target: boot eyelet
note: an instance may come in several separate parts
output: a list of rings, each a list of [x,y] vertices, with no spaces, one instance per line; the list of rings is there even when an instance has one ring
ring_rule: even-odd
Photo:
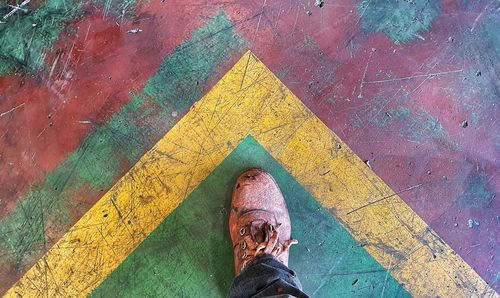
[[[240,245],[241,249],[246,249],[247,245],[247,244],[244,240]]]
[[[246,259],[247,258],[247,254],[245,251],[242,256],[242,259]]]
[[[239,232],[242,237],[246,232],[246,228],[244,227],[242,227]]]

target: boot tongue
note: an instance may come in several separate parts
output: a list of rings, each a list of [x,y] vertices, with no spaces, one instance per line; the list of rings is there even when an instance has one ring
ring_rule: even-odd
[[[267,237],[266,228],[267,227],[265,222],[256,222],[252,223],[250,228],[250,232],[255,242],[260,243],[267,241],[268,241]]]

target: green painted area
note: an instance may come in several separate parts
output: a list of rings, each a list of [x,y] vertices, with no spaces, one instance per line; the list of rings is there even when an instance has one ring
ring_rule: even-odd
[[[0,247],[2,252],[6,251],[9,253],[0,255],[1,262],[9,261],[13,261],[17,268],[22,268],[27,265],[32,258],[36,256],[45,245],[46,238],[44,228],[48,220],[44,214],[44,210],[55,206],[48,206],[46,202],[51,202],[53,192],[44,190],[37,190],[39,191],[30,190],[27,195],[29,199],[19,202],[15,212],[6,219],[0,222]]]
[[[169,217],[93,292],[93,297],[107,297],[111,296],[128,297],[222,297],[226,295],[234,277],[232,245],[228,232],[228,213],[232,189],[237,176],[246,169],[253,167],[260,167],[270,172],[281,187],[287,202],[292,222],[292,236],[300,241],[299,245],[291,247],[290,267],[296,271],[306,292],[314,297],[406,297],[410,296],[365,250],[360,244],[356,242],[331,214],[324,209],[265,150],[251,137],[247,137]]]
[[[174,52],[167,56],[157,72],[148,82],[143,92],[132,96],[131,101],[121,109],[106,123],[87,136],[81,146],[73,153],[55,170],[48,175],[43,183],[32,187],[30,192],[23,198],[19,199],[15,211],[0,220],[0,263],[13,263],[20,269],[30,265],[39,254],[47,249],[46,242],[50,245],[55,241],[47,236],[48,231],[59,233],[65,232],[72,223],[70,218],[71,210],[82,209],[78,203],[68,200],[77,193],[84,193],[86,197],[97,197],[111,186],[122,175],[173,126],[175,120],[171,113],[184,114],[194,102],[200,98],[208,80],[216,75],[218,66],[223,65],[233,57],[238,57],[242,54],[245,41],[234,31],[232,23],[223,11],[212,18],[210,22],[196,31],[191,39],[179,46]]]
[[[59,36],[71,22],[76,20],[82,16],[82,9],[86,1],[82,0],[46,0],[42,5],[35,10],[31,10],[29,3],[6,19],[0,19],[4,23],[0,23],[0,75],[16,74],[21,75],[28,75],[44,69],[44,60],[46,55],[51,49]],[[105,15],[110,14],[120,18],[129,17],[134,16],[137,0],[92,0],[92,2],[102,5]],[[0,15],[3,16],[9,13],[13,9],[6,0],[0,0]]]
[[[403,43],[418,38],[422,39],[421,33],[429,30],[432,22],[439,14],[440,10],[440,1],[422,0],[403,1],[385,0],[363,0],[358,7],[359,14],[363,20],[363,28],[368,31],[384,33],[396,43]]]
[[[484,14],[478,20],[472,32],[470,28],[462,28],[460,39],[456,52],[460,54],[467,63],[467,67],[461,75],[461,81],[456,92],[460,101],[461,106],[468,111],[476,114],[478,118],[476,122],[490,123],[493,116],[500,102],[500,81],[498,80],[500,67],[499,63],[500,59],[500,36],[499,32],[500,24],[500,14],[494,10],[485,8]],[[484,9],[481,7],[477,7],[473,9]]]
[[[29,6],[23,7],[27,12],[20,10],[6,19],[1,18],[4,23],[0,23],[0,75],[4,75],[12,73],[23,74],[29,74],[43,69],[44,63],[44,58],[68,23],[77,17],[83,5],[83,1],[61,0],[48,0],[34,11],[30,11]],[[8,6],[7,1],[3,0],[0,3],[0,14],[3,16],[12,10],[12,7]]]
[[[226,57],[232,52],[234,47],[240,47],[245,43],[241,38],[236,36],[231,22],[228,18],[225,13],[221,13],[212,21],[213,25],[201,28],[194,33],[192,39],[180,46],[178,50],[165,61],[160,67],[155,76],[150,79],[144,89],[144,96],[148,96],[152,98],[154,102],[162,106],[169,105],[173,105],[172,108],[184,110],[190,107],[192,102],[179,100],[171,103],[168,99],[193,90],[199,91],[196,97],[202,96],[200,88],[196,88],[199,84],[203,84],[209,78],[209,74],[215,71],[221,57]],[[166,84],[166,81],[176,81],[178,80],[186,82],[186,84]],[[187,51],[191,52],[195,55],[191,56],[183,54]],[[214,39],[213,36],[219,36]]]
[[[449,139],[448,133],[443,127],[439,119],[422,110],[414,111],[406,107],[401,107],[387,111],[384,115],[379,115],[370,122],[382,128],[390,128],[390,130],[398,131],[400,137],[404,139],[419,142],[435,140],[445,140]]]
[[[500,17],[497,12],[493,12],[485,17],[484,23],[484,33],[483,33],[486,37],[486,41],[492,47],[496,54],[497,58],[500,58],[500,37],[498,33],[498,28],[500,28]]]

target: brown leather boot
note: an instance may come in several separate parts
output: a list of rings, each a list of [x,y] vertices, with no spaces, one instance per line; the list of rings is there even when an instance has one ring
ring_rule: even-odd
[[[287,208],[282,194],[276,182],[270,174],[260,169],[251,169],[241,174],[237,180],[233,191],[229,224],[230,233],[233,244],[236,277],[255,258],[264,254],[274,255],[279,261],[288,266],[288,248],[299,241],[290,239],[291,225]]]

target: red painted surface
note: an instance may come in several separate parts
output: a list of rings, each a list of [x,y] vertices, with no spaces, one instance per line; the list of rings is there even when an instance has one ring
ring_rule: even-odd
[[[488,178],[488,190],[492,196],[498,197],[500,190],[498,175],[500,170],[497,132],[500,126],[495,120],[500,113],[498,105],[469,95],[463,84],[464,76],[468,81],[478,79],[474,73],[484,65],[475,65],[459,52],[469,37],[462,32],[468,32],[481,11],[466,12],[456,3],[448,2],[429,33],[423,35],[426,41],[418,40],[405,45],[396,45],[382,34],[367,34],[358,28],[359,15],[352,3],[346,1],[321,9],[294,5],[290,7],[277,5],[266,8],[267,18],[263,18],[257,32],[257,24],[242,29],[248,39],[262,41],[253,45],[253,50],[282,80],[309,107],[363,159],[369,161],[374,171],[396,191],[421,184],[416,190],[401,194],[404,200],[450,245],[490,283],[498,272],[499,251],[495,249],[498,233],[498,213],[500,205],[496,199],[486,208],[469,208],[458,203],[457,198],[467,190],[467,177],[485,174]],[[404,107],[438,119],[445,133],[443,137],[424,136],[417,142],[400,135],[402,131],[418,130],[418,124],[426,120],[426,115],[414,121],[402,121],[388,127],[380,127],[376,122],[377,118],[391,117],[385,114],[395,107]],[[393,78],[417,77],[411,79],[372,84],[360,83],[387,79],[386,73],[391,73]],[[476,105],[474,109],[482,120],[476,126],[470,125],[472,116],[467,105]],[[468,227],[468,219],[479,220],[480,226],[472,229]],[[499,77],[500,71],[498,63],[491,75]],[[495,93],[494,86],[490,85],[483,93]],[[463,129],[460,125],[464,119],[468,119],[469,126]],[[430,78],[426,74],[451,72]],[[307,44],[307,38],[313,39],[316,44]],[[311,17],[306,14],[307,10],[313,11]]]
[[[24,105],[0,118],[0,185],[0,216],[4,216],[15,207],[16,200],[58,165],[79,145],[95,124],[103,123],[130,99],[128,92],[140,89],[155,71],[165,56],[220,9],[224,9],[235,23],[236,28],[248,41],[251,49],[290,89],[364,160],[369,160],[373,170],[396,191],[421,184],[417,189],[400,194],[403,199],[488,282],[492,282],[499,273],[497,242],[500,206],[496,198],[487,206],[464,205],[458,198],[467,191],[469,180],[484,174],[487,178],[486,189],[497,198],[500,192],[499,129],[498,85],[487,83],[500,75],[498,60],[479,62],[468,57],[468,45],[479,40],[471,34],[480,29],[488,3],[481,3],[469,12],[457,1],[444,1],[441,14],[433,24],[430,32],[422,34],[423,40],[418,39],[402,45],[396,45],[382,33],[373,34],[362,30],[356,1],[326,2],[323,8],[314,7],[314,2],[289,1],[247,1],[240,3],[216,3],[173,1],[153,1],[141,8],[136,17],[118,26],[112,17],[104,18],[97,8],[88,8],[88,16],[74,24],[75,32],[67,31],[45,61],[49,69],[58,58],[53,73],[31,78],[0,78],[0,113],[24,103]],[[439,131],[425,129],[426,120],[436,118],[442,127]],[[396,119],[393,111],[402,108],[410,109],[410,118]],[[466,226],[469,219],[479,220],[480,226],[473,228]],[[127,30],[141,27],[141,34],[127,34]],[[225,73],[227,67],[222,68],[212,84]],[[467,119],[470,126],[462,128],[460,124]],[[420,139],[413,138],[413,132],[421,133]],[[89,208],[97,198],[87,201]],[[496,105],[488,99],[496,97]],[[482,69],[481,77],[475,74]]]
[[[40,181],[78,147],[84,138],[93,128],[109,119],[111,115],[130,100],[129,92],[141,90],[149,77],[153,75],[165,56],[171,52],[197,28],[207,21],[202,18],[192,19],[189,7],[181,6],[177,10],[159,9],[158,3],[153,3],[138,14],[137,20],[126,22],[119,27],[113,18],[105,18],[97,8],[89,8],[90,15],[75,24],[76,32],[64,34],[45,61],[49,69],[55,64],[52,76],[48,70],[39,77],[0,77],[0,93],[2,97],[0,104],[0,111],[4,112],[23,103],[22,107],[0,118],[2,142],[0,146],[1,158],[6,165],[0,172],[0,184],[3,185],[0,195],[0,217],[13,210],[17,198],[23,195],[30,186]],[[146,34],[128,34],[127,31],[140,26]],[[217,11],[213,8],[205,12],[213,14]],[[175,27],[174,24],[183,24],[182,28]],[[150,17],[154,11],[156,17]]]

